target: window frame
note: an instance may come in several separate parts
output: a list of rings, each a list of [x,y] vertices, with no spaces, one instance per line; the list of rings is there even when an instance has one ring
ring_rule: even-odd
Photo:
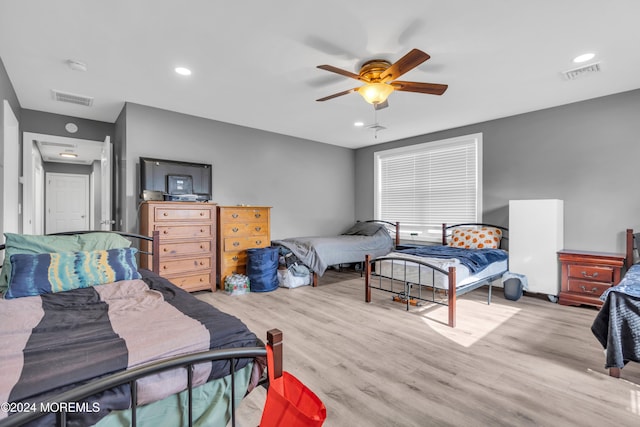
[[[475,218],[470,218],[463,222],[476,223],[482,223],[483,175],[483,133],[478,133],[472,134],[389,149],[374,152],[374,218],[394,222],[398,219],[382,217],[381,202],[382,179],[381,174],[381,162],[385,159],[402,156],[432,152],[448,147],[472,146],[475,150],[475,182],[476,186],[475,197]],[[441,242],[441,224],[428,224],[428,227],[420,227],[413,231],[411,226],[404,228],[401,220],[400,231],[401,239],[422,242]]]

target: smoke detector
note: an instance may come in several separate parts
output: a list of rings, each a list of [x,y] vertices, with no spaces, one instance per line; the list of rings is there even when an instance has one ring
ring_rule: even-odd
[[[52,89],[52,96],[55,101],[71,103],[81,105],[88,106],[92,106],[94,98],[82,95],[73,94]]]
[[[598,63],[594,63],[580,67],[576,68],[563,72],[563,74],[567,80],[573,80],[584,76],[588,74],[596,73],[601,71],[601,65],[598,61]]]

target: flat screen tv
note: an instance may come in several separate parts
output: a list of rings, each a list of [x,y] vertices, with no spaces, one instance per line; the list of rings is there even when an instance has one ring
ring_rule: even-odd
[[[140,195],[143,200],[165,200],[206,201],[212,199],[212,164],[206,164],[144,157],[140,157]]]

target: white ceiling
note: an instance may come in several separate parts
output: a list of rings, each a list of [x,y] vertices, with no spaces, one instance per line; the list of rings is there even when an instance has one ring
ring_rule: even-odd
[[[0,54],[22,107],[114,123],[126,101],[331,144],[355,148],[640,88],[640,24],[640,0],[556,0],[362,1],[252,0],[248,1],[68,0],[1,0],[0,5]],[[378,132],[375,140],[373,130],[353,127],[356,120],[374,124],[374,109],[355,93],[319,103],[316,98],[360,86],[355,80],[315,68],[324,63],[357,73],[362,62],[376,57],[394,62],[414,47],[429,53],[432,58],[403,76],[402,80],[449,84],[449,90],[441,96],[396,92],[389,97],[389,108],[377,112],[377,121],[388,129]],[[577,67],[571,59],[584,52],[597,53],[591,62],[600,62],[601,71],[569,81],[561,72]],[[92,107],[53,101],[51,89],[95,98]],[[72,71],[66,63],[70,58],[87,64],[87,72]],[[189,78],[174,74],[174,66],[187,66],[194,72]]]

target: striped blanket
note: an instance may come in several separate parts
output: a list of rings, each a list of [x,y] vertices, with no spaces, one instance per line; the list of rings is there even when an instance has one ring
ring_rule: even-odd
[[[212,349],[247,347],[259,345],[256,336],[238,319],[220,311],[175,286],[165,279],[141,269],[142,279],[120,281],[114,283],[56,293],[0,301],[0,363],[2,370],[0,377],[0,402],[24,402],[33,401],[81,384],[93,379],[167,357]],[[183,371],[174,375],[164,374],[159,378],[152,377],[138,381],[138,403],[142,404],[161,399],[185,388],[186,379]],[[80,423],[94,422],[112,409],[123,409],[129,407],[129,387],[122,387],[95,398],[100,402],[100,413],[89,414],[95,418]],[[194,385],[229,375],[228,360],[199,365],[194,372]],[[241,370],[250,360],[240,360],[236,367]],[[0,419],[8,415],[2,411]]]

